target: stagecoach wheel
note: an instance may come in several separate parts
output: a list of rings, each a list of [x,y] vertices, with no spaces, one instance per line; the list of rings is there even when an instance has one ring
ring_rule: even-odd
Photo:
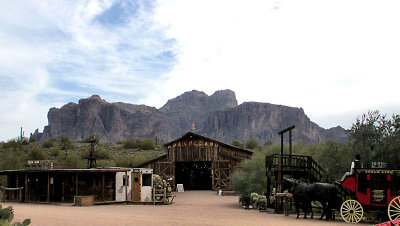
[[[400,218],[400,196],[395,197],[397,198],[392,199],[388,206],[388,215],[391,221],[395,220],[399,218]]]
[[[358,201],[354,200],[346,200],[341,206],[340,210],[343,220],[350,223],[356,223],[360,222],[363,216],[363,210],[362,206]]]

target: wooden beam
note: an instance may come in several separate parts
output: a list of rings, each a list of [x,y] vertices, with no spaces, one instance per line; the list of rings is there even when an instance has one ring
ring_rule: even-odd
[[[278,133],[280,135],[291,130],[295,128],[295,125],[292,126],[287,128],[283,130]]]

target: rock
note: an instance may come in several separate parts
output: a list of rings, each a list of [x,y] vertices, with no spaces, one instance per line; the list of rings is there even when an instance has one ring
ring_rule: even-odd
[[[238,106],[235,93],[230,90],[220,90],[209,96],[203,92],[193,90],[168,101],[164,106],[158,109],[144,105],[137,105],[125,103],[109,103],[96,94],[77,103],[69,103],[60,108],[51,108],[48,113],[48,126],[44,127],[43,134],[36,131],[33,135],[38,140],[45,140],[49,138],[58,138],[62,135],[66,135],[73,139],[81,140],[93,134],[97,134],[102,142],[115,142],[120,140],[133,139],[158,138],[159,141],[167,142],[180,137],[192,129],[192,124],[195,124],[195,132],[209,137],[229,143],[234,140],[245,141],[253,137],[261,144],[267,141],[279,142],[280,138],[278,132],[292,125],[296,126],[293,135],[294,142],[302,141],[313,143],[330,139],[340,141],[347,141],[347,136],[340,126],[326,130],[310,120],[305,114],[304,109],[266,103],[246,102]]]

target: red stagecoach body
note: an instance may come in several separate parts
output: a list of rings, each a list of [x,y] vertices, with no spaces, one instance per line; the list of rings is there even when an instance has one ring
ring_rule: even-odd
[[[340,184],[340,186],[347,196],[341,207],[342,218],[347,222],[356,223],[360,221],[364,215],[364,211],[369,212],[374,212],[383,213],[387,211],[388,216],[390,220],[400,220],[400,170],[383,168],[363,168],[359,169],[355,169],[355,174],[346,177]]]
[[[366,206],[387,207],[392,200],[394,198],[400,195],[400,170],[369,168],[371,169],[357,169],[355,174],[347,177],[341,184],[341,186],[351,193],[354,198],[359,201],[362,205]]]

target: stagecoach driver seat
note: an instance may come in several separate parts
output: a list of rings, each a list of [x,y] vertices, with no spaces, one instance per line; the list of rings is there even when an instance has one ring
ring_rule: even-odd
[[[351,167],[350,172],[346,172],[340,182],[341,183],[345,180],[347,176],[354,175],[355,171],[354,169],[361,168],[363,167],[362,163],[360,162],[361,158],[360,154],[356,154],[355,157],[354,161],[351,163]]]

